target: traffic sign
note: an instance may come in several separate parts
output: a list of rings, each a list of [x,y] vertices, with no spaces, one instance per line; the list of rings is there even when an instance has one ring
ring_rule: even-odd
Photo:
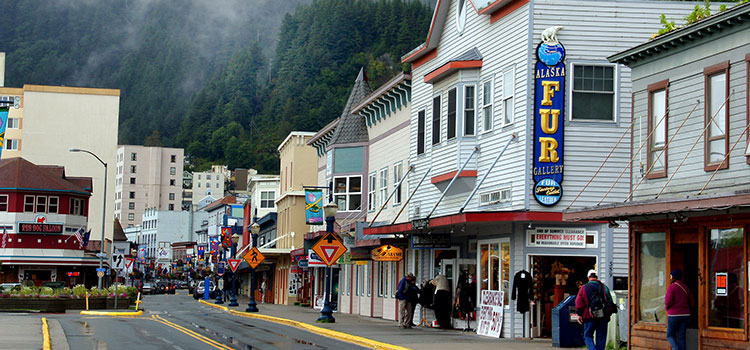
[[[264,257],[257,247],[254,247],[243,256],[244,260],[249,264],[251,268],[255,269],[264,259]]]
[[[124,254],[115,254],[113,255],[112,256],[112,260],[111,264],[112,268],[116,270],[120,270],[124,268],[125,266],[125,259]]]
[[[132,271],[133,265],[135,259],[133,258],[125,258],[125,269],[129,270],[127,271]]]
[[[228,259],[228,261],[227,261],[232,271],[232,272],[236,272],[237,269],[242,260],[238,259]]]
[[[97,271],[97,275],[100,279],[101,278],[104,276],[104,271]]]
[[[221,276],[225,273],[225,264],[222,262],[217,262],[219,263],[216,263],[217,273],[220,277]]]
[[[332,233],[328,233],[323,237],[314,245],[312,249],[325,264],[330,267],[332,265],[347,251],[347,249],[338,237]]]

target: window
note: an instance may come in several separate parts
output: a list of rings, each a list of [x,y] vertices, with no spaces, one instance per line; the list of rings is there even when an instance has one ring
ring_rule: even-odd
[[[169,193],[169,200],[174,200],[175,198],[175,194],[173,193]]]
[[[376,202],[376,184],[377,178],[375,172],[371,172],[368,177],[368,211],[375,211],[377,203]]]
[[[449,140],[456,137],[456,117],[457,99],[456,88],[449,90],[448,95],[448,103],[447,126],[447,139]]]
[[[24,212],[34,212],[35,197],[33,196],[25,196],[24,199]]]
[[[18,129],[20,126],[20,122],[19,118],[8,118],[7,123],[7,128],[10,129]]]
[[[386,270],[385,263],[381,261],[377,263],[378,269],[378,296],[382,297],[382,296],[386,295],[386,289],[387,285],[386,276]]]
[[[393,165],[393,171],[393,185],[396,190],[394,196],[394,205],[401,204],[402,200],[402,185],[398,185],[400,181],[403,176],[403,162],[399,162]]]
[[[492,130],[492,113],[492,80],[489,80],[483,83],[482,92],[482,102],[483,106],[482,111],[482,128],[484,132]]]
[[[5,148],[5,150],[18,150],[19,148],[19,140],[15,139],[6,139]]]
[[[465,27],[466,19],[466,12],[467,10],[465,5],[465,0],[459,0],[458,2],[456,16],[456,23],[457,29],[459,36],[463,31]]]
[[[275,193],[274,191],[261,191],[261,195],[260,208],[265,208],[265,209],[274,207]]]
[[[639,311],[639,320],[646,322],[664,323],[666,320],[666,313],[664,303],[664,299],[666,295],[666,287],[665,285],[668,272],[666,269],[667,265],[666,254],[666,235],[663,231],[653,233],[642,233],[640,236],[640,249],[638,265],[640,280],[638,281],[639,287],[638,301]]]
[[[432,121],[432,145],[440,144],[440,138],[441,128],[440,124],[441,102],[441,96],[437,96],[433,98],[432,110],[433,114]]]
[[[135,197],[135,192],[131,191],[130,193],[129,191],[129,198],[134,199]]]
[[[131,153],[131,161],[136,161],[137,159],[137,154],[135,153]]]
[[[8,203],[9,199],[8,195],[0,195],[0,212],[7,212],[8,210]]]
[[[707,126],[707,132],[705,146],[704,167],[705,171],[711,171],[728,168],[728,159],[724,159],[728,152],[729,145],[727,132],[729,124],[728,91],[728,77],[729,61],[721,64],[715,65],[704,69],[705,81],[705,126]]]
[[[176,155],[171,155],[170,158],[171,163],[175,163],[176,161]]]
[[[170,175],[175,175],[176,173],[176,168],[174,167],[170,167]]]
[[[134,219],[134,213],[129,213],[128,215],[128,219],[129,221],[133,221]]]
[[[130,168],[130,173],[134,173],[132,174],[136,173],[136,165],[131,165]]]
[[[168,206],[168,210],[170,211],[174,211],[174,204],[169,204]]]
[[[365,275],[366,287],[366,294],[368,297],[371,296],[372,286],[372,279],[370,275],[371,273],[371,267],[369,263],[367,263],[369,264],[364,266]]]
[[[396,297],[397,287],[396,264],[394,261],[392,264],[391,262],[391,286],[390,291],[391,289],[391,297],[395,298]]]
[[[745,304],[746,291],[745,248],[744,232],[743,228],[727,228],[723,229],[711,229],[709,240],[709,277],[708,323],[709,327],[731,328],[744,330],[746,321]],[[718,288],[717,281],[724,281],[724,290]]]
[[[201,186],[200,182],[197,182],[197,187],[200,188]]]
[[[130,180],[130,184],[136,184],[136,179],[135,177],[131,177]]]
[[[219,185],[221,184],[217,183],[215,185],[216,188],[219,188]]]
[[[464,136],[470,136],[475,135],[475,85],[468,85],[464,87]]]
[[[59,209],[59,197],[48,197],[48,213],[58,213]]]
[[[334,199],[339,208],[339,211],[355,211],[361,209],[361,180],[362,180],[361,176],[350,176],[348,177],[338,177],[334,178]]]
[[[209,174],[206,175],[206,180],[211,180],[211,175]]]
[[[422,110],[418,112],[417,135],[417,154],[424,154],[425,129],[425,112],[426,111]]]
[[[596,65],[581,65],[573,64],[573,85],[571,107],[572,111],[571,120],[582,121],[614,121],[615,91],[614,66]]]
[[[176,186],[176,180],[174,179],[170,179],[170,186]]]
[[[503,122],[505,126],[514,122],[514,98],[515,84],[514,71],[515,67],[514,67],[503,73]]]
[[[667,95],[668,79],[648,86],[649,95],[648,106],[649,112],[648,117],[649,133],[651,137],[648,144],[648,164],[650,171],[647,175],[648,178],[657,178],[666,177],[667,156],[666,149],[666,144],[668,129],[668,115],[667,108],[668,100]]]
[[[197,177],[198,180],[202,179],[201,178],[201,174],[198,174]]]
[[[133,202],[129,202],[128,204],[128,208],[131,210],[135,209],[135,203]]]
[[[388,191],[388,167],[381,169],[379,173],[379,179],[380,205],[385,206],[389,194]]]
[[[46,213],[47,201],[47,197],[43,196],[37,196],[36,199],[36,209],[35,211],[39,213]]]
[[[69,207],[69,213],[72,215],[83,215],[84,211],[84,202],[82,199],[76,198],[70,198]]]
[[[509,309],[510,285],[510,243],[509,239],[502,239],[500,240],[492,240],[480,242],[478,245],[479,253],[477,257],[478,261],[478,269],[479,273],[478,280],[480,291],[487,290],[504,291],[504,306]]]

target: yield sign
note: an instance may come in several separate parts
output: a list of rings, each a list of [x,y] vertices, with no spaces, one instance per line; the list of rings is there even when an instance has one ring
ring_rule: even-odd
[[[313,246],[313,250],[327,266],[333,265],[347,250],[347,249],[336,235],[332,233],[328,233],[323,237]]]
[[[126,269],[131,269],[131,267],[134,261],[134,258],[125,258],[125,260],[124,264]]]
[[[239,265],[242,260],[238,259],[228,259],[227,261],[229,265],[233,272],[237,272],[236,271]]]
[[[251,268],[255,269],[264,259],[264,257],[257,247],[254,247],[243,256],[244,260],[249,264]]]

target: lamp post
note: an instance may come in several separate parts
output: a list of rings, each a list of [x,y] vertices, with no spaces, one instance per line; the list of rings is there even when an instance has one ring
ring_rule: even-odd
[[[98,255],[99,259],[99,269],[103,269],[104,247],[105,232],[106,212],[107,188],[107,163],[105,162],[98,156],[92,152],[87,150],[75,148],[70,148],[69,151],[72,152],[82,152],[87,153],[91,155],[97,159],[104,167],[103,204],[101,237],[100,246],[100,251]],[[98,279],[98,289],[102,289],[102,278],[97,273]]]
[[[255,290],[255,269],[251,267],[251,282],[250,280],[251,285],[250,289],[248,306],[245,311],[248,312],[258,312],[257,304],[254,296]],[[252,247],[257,247],[257,240],[258,234],[260,230],[260,226],[257,222],[250,225],[250,230],[252,238]]]
[[[327,265],[326,270],[325,290],[324,301],[324,305],[321,311],[321,316],[315,321],[322,323],[335,323],[335,319],[332,314],[333,311],[330,304],[331,294],[331,267]],[[326,233],[334,233],[334,228],[335,216],[338,210],[338,206],[332,202],[323,206],[326,224]]]
[[[218,266],[216,276],[217,276],[215,296],[215,304],[224,304],[223,297],[223,275],[218,275]],[[220,242],[217,249],[218,249],[217,260],[217,264],[220,263],[224,255],[224,249],[221,242]],[[226,266],[224,270],[226,272]],[[220,286],[220,281],[222,282]]]
[[[236,289],[235,284],[236,278],[236,274],[233,270],[232,275],[231,298],[228,306],[237,306],[239,305],[237,301],[236,294]],[[231,251],[231,258],[236,260],[236,252],[237,244],[239,241],[240,236],[236,232],[231,237],[232,244]]]

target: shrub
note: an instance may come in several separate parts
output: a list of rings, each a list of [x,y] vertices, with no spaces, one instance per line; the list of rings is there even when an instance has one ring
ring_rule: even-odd
[[[77,285],[72,289],[73,295],[74,295],[80,298],[85,297],[86,292],[88,291],[84,285],[80,284],[78,285]]]
[[[43,296],[52,296],[55,294],[53,289],[49,287],[41,287],[39,291],[39,294]]]

